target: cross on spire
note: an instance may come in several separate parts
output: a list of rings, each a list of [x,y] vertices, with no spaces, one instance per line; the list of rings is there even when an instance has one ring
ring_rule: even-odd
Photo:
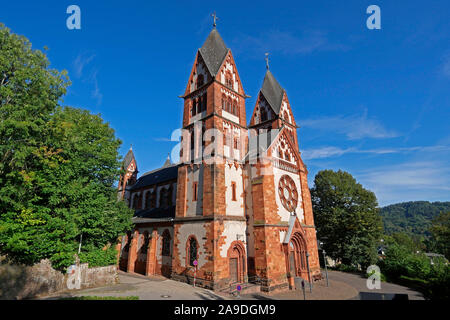
[[[213,18],[213,26],[215,29],[216,25],[216,20],[220,19],[216,16],[216,12],[215,12],[212,14],[211,15]]]
[[[269,67],[269,53],[265,53],[266,68],[268,71]]]

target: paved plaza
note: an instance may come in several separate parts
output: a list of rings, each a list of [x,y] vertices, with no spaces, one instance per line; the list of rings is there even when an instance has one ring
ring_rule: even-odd
[[[57,299],[66,297],[87,296],[114,296],[118,297],[133,296],[138,296],[140,300],[157,300],[161,299],[174,300],[263,300],[267,299],[284,300],[324,300],[359,300],[359,292],[371,292],[389,294],[408,294],[409,300],[423,300],[422,295],[418,292],[403,286],[384,282],[381,283],[381,289],[377,290],[369,290],[366,286],[366,279],[360,275],[335,271],[329,271],[329,285],[327,288],[325,280],[315,282],[311,293],[307,287],[304,297],[302,290],[290,291],[272,294],[258,293],[244,294],[239,297],[232,296],[226,293],[220,293],[161,277],[147,277],[137,274],[119,273],[119,283],[114,285],[103,287],[61,293],[56,296],[46,297],[41,299]]]

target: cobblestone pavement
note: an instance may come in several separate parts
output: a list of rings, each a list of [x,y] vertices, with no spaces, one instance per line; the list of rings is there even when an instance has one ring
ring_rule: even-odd
[[[387,294],[408,294],[408,300],[424,300],[422,294],[409,288],[391,283],[383,282],[381,284],[381,289],[377,289],[371,290],[367,288],[366,283],[367,279],[360,275],[335,271],[328,271],[329,281],[329,287],[326,286],[326,279],[313,283],[312,293],[311,294],[308,287],[305,291],[306,300],[359,300],[359,292],[365,292]],[[251,294],[242,296],[243,299],[271,299],[294,300],[303,300],[304,296],[302,290],[292,290],[287,292],[271,294],[272,295],[262,294]]]
[[[115,285],[104,287],[88,289],[62,293],[56,296],[48,297],[43,299],[58,299],[62,297],[79,296],[137,296],[142,300],[161,300],[165,299],[172,300],[257,300],[303,300],[304,296],[302,290],[296,290],[271,294],[258,293],[246,294],[236,297],[218,293],[213,291],[201,288],[196,288],[188,284],[160,277],[147,277],[136,274],[129,274],[120,272],[119,277],[120,283]],[[380,290],[369,290],[366,286],[366,279],[359,275],[334,271],[329,271],[329,285],[327,288],[325,280],[317,281],[313,284],[313,288],[311,293],[307,287],[305,293],[306,300],[342,300],[359,299],[359,292],[365,292],[408,294],[410,300],[424,299],[421,294],[406,287],[390,283],[382,282]]]
[[[56,296],[48,297],[45,299],[57,299],[65,297],[86,296],[115,296],[119,297],[130,296],[138,296],[140,300],[219,300],[230,299],[214,292],[206,289],[195,287],[186,283],[175,281],[161,277],[148,277],[137,274],[130,274],[119,272],[119,284],[103,287],[80,290],[62,293]]]

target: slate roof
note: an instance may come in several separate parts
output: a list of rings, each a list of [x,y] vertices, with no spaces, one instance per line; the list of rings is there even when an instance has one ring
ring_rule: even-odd
[[[277,115],[279,114],[281,107],[283,95],[285,90],[281,86],[270,71],[271,70],[267,70],[266,74],[264,79],[262,88],[260,92],[262,93],[265,99],[266,99],[273,110]]]
[[[132,148],[130,148],[123,161],[123,165],[125,169],[128,168],[129,164],[131,163],[134,158],[134,154],[132,150]]]
[[[199,51],[202,57],[205,62],[207,68],[213,78],[215,77],[221,66],[229,50],[218,32],[215,27],[211,32],[201,48],[200,47]]]
[[[173,165],[171,166],[163,167],[146,173],[140,177],[137,181],[129,190],[135,190],[144,187],[171,180],[177,179],[178,173],[178,165]]]
[[[175,217],[175,210],[176,206],[172,206],[168,208],[161,208],[145,209],[137,211],[135,213],[133,217],[133,222],[151,222],[151,219],[159,220],[163,219],[167,219],[168,220]]]

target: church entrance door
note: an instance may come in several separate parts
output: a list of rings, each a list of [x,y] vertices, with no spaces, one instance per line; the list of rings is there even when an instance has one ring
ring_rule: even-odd
[[[230,272],[230,281],[234,283],[234,282],[238,282],[238,259],[236,258],[230,258],[230,264],[229,268]]]

